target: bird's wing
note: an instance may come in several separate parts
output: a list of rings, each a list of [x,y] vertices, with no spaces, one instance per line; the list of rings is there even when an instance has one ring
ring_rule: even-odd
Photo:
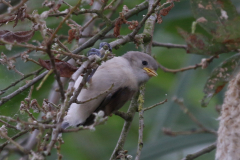
[[[135,94],[136,90],[133,90],[127,87],[123,87],[125,88],[120,88],[116,91],[113,93],[108,94],[103,100],[94,112],[99,112],[100,110],[104,111],[104,116],[107,116],[121,108],[129,99]],[[92,113],[86,120],[84,123],[78,125],[89,125],[93,123],[94,121],[95,116]]]

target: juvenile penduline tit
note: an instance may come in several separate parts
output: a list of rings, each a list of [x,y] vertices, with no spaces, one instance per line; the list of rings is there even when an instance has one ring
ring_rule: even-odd
[[[104,116],[108,116],[121,108],[127,101],[131,99],[138,90],[141,84],[148,81],[152,76],[157,76],[156,70],[158,69],[158,64],[153,57],[147,54],[141,52],[135,51],[130,51],[120,57],[115,57],[107,61],[102,63],[91,77],[91,79],[87,82],[89,83],[88,87],[83,89],[80,93],[77,98],[78,101],[85,101],[91,98],[99,97],[88,102],[81,104],[72,103],[65,118],[62,124],[62,128],[66,128],[70,126],[76,127],[80,125],[84,126],[93,124],[95,116],[93,113],[98,112],[102,110],[104,112]],[[82,77],[80,76],[76,82],[74,87],[76,90],[81,82]],[[113,87],[106,93],[103,92],[107,90],[113,85]]]

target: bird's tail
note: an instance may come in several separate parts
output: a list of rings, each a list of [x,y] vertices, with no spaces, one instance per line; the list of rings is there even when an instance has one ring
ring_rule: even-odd
[[[62,122],[61,128],[64,129],[68,128],[70,125],[68,122],[64,121],[65,122]]]

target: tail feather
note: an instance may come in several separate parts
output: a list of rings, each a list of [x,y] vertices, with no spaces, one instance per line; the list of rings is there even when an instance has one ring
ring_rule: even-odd
[[[69,127],[71,125],[67,122],[63,122],[61,126],[62,129],[65,129]]]

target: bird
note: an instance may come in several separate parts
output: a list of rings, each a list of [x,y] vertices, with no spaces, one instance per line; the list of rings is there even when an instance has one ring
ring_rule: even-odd
[[[151,56],[145,53],[137,51],[130,51],[121,56],[115,57],[107,61],[102,63],[97,69],[88,81],[89,85],[81,91],[77,98],[78,101],[85,101],[96,96],[97,98],[85,103],[81,104],[73,103],[71,104],[62,124],[62,128],[65,129],[70,126],[75,127],[81,126],[86,126],[90,125],[94,123],[95,113],[102,111],[104,112],[104,117],[108,116],[121,108],[126,102],[130,100],[139,89],[140,85],[148,81],[152,76],[157,76],[158,62]],[[78,88],[78,87],[81,82],[82,77],[79,77],[75,83],[74,88]],[[103,91],[109,90],[107,89],[112,88],[106,93]]]

